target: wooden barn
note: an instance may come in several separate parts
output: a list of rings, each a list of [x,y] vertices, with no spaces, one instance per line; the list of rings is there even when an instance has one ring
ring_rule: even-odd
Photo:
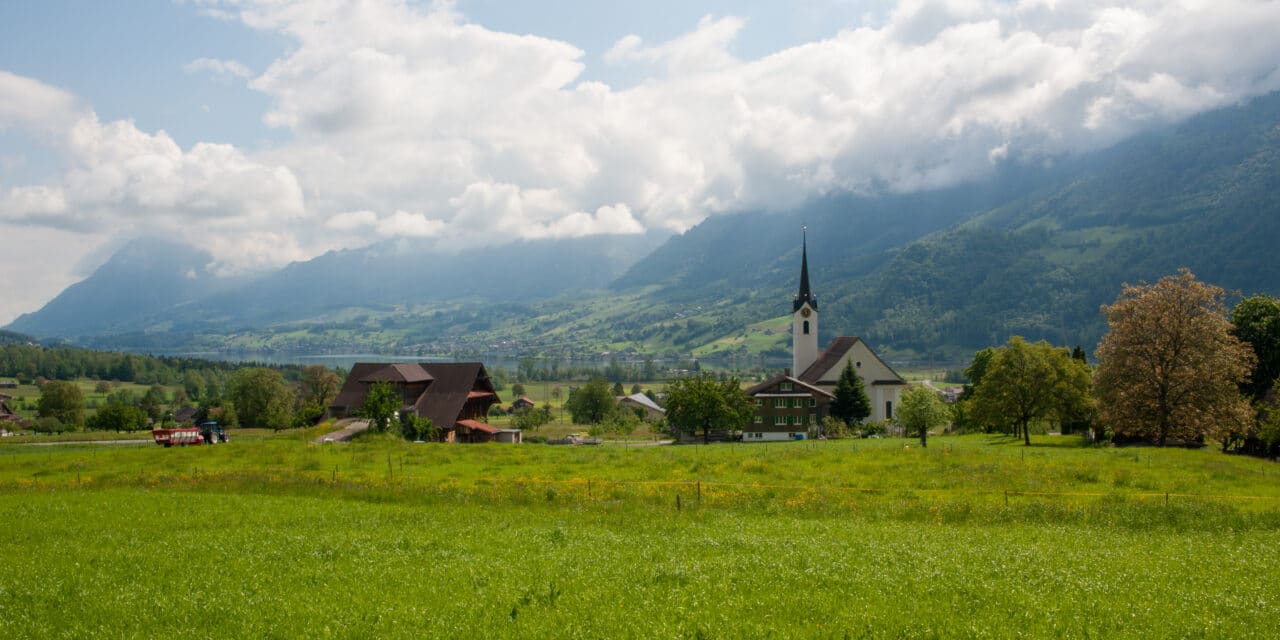
[[[339,418],[353,415],[363,404],[372,384],[382,381],[389,383],[396,390],[401,401],[401,413],[410,412],[420,417],[430,419],[437,430],[439,440],[447,442],[482,442],[509,441],[503,430],[484,422],[491,406],[500,402],[488,373],[482,363],[355,363],[329,410],[330,416]]]

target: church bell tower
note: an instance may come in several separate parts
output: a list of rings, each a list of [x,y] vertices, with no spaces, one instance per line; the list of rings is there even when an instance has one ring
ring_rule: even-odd
[[[792,328],[793,346],[793,354],[792,375],[797,377],[818,358],[818,314],[816,297],[811,293],[807,265],[807,228],[803,228],[802,260],[799,291],[793,302]]]

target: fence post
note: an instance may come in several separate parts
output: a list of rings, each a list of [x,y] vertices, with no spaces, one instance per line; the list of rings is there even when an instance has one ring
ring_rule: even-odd
[[[1166,507],[1168,506],[1169,502],[1169,493],[1167,492],[1165,492],[1165,503]]]
[[[681,511],[681,497],[679,493],[677,493],[676,498],[676,502],[677,512]]]
[[[1008,500],[1009,494],[1008,490],[1004,490],[1004,497],[1005,505],[1007,508],[1008,504]]]
[[[701,487],[701,483],[699,480],[697,483],[697,500],[700,505],[701,502],[701,498],[702,494]]]

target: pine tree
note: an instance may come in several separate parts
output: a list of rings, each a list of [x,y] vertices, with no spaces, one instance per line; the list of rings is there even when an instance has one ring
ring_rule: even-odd
[[[847,361],[845,367],[842,371],[836,385],[830,411],[832,415],[842,420],[851,428],[855,422],[859,422],[871,415],[871,405],[861,379],[854,369],[852,362]]]

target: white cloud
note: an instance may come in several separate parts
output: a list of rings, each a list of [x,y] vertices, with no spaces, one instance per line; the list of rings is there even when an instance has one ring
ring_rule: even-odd
[[[704,18],[687,35],[651,44],[636,35],[621,38],[605,56],[610,63],[656,65],[661,73],[625,91],[580,79],[583,52],[563,42],[491,32],[461,19],[451,8],[420,9],[397,2],[342,5],[251,3],[241,8],[246,23],[288,35],[298,46],[251,83],[274,101],[266,121],[293,131],[295,143],[274,152],[272,160],[293,168],[305,185],[323,185],[324,206],[337,210],[415,211],[448,224],[431,235],[454,242],[478,242],[495,234],[536,237],[582,228],[583,212],[624,203],[640,225],[684,229],[709,214],[755,207],[784,207],[825,191],[921,190],[982,176],[996,160],[1029,161],[1101,147],[1144,127],[1280,88],[1280,45],[1264,34],[1280,20],[1280,4],[1239,1],[1206,5],[1141,1],[1127,3],[970,0],[903,0],[879,26],[855,28],[757,60],[738,60],[730,51],[746,21],[738,17]]]
[[[183,151],[163,130],[152,134],[140,130],[130,121],[101,122],[93,111],[76,107],[75,99],[56,89],[12,74],[0,78],[0,101],[9,120],[26,122],[28,128],[45,131],[51,145],[66,160],[65,172],[42,184],[13,185],[0,193],[0,221],[83,232],[164,233],[198,242],[211,233],[234,234],[295,223],[306,214],[301,188],[292,171],[281,165],[263,164],[230,145],[198,143]]]
[[[44,134],[60,132],[68,127],[84,113],[84,109],[73,95],[63,90],[23,76],[0,70],[0,130],[12,127],[38,132]]]
[[[726,17],[715,19],[708,15],[700,20],[695,30],[688,34],[654,46],[645,46],[641,38],[633,34],[622,38],[603,56],[606,62],[617,64],[631,62],[644,62],[652,64],[663,64],[670,74],[677,75],[722,70],[731,67],[739,62],[730,52],[731,45],[746,23],[742,18]]]
[[[416,213],[400,210],[377,222],[377,232],[384,237],[398,237],[417,238],[430,237],[438,234],[446,226],[443,221],[429,219],[421,213]]]
[[[376,225],[378,220],[377,213],[369,210],[361,210],[338,213],[332,216],[324,223],[326,227],[334,230],[350,232],[372,227]]]
[[[194,60],[183,66],[183,70],[187,73],[208,73],[218,80],[227,81],[238,78],[245,79],[253,77],[253,71],[239,61],[203,57]]]

